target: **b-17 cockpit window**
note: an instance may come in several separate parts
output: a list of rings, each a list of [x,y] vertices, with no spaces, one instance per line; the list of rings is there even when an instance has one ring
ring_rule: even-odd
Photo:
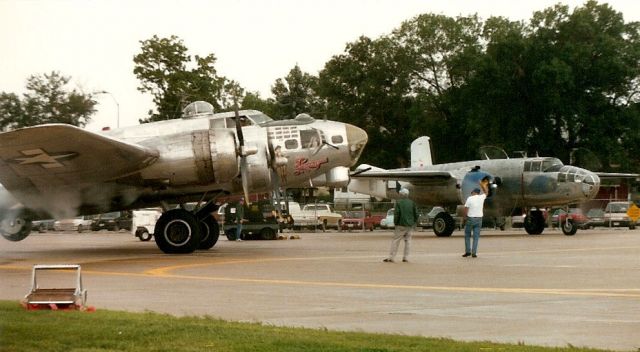
[[[289,139],[285,141],[285,148],[289,150],[296,149],[298,148],[298,141],[295,139]]]
[[[339,144],[343,143],[343,137],[340,135],[335,135],[331,137],[331,142],[334,144]]]
[[[273,121],[273,119],[267,115],[262,113],[258,113],[260,114],[253,114],[249,115],[249,117],[254,123],[258,125],[272,121]]]
[[[309,129],[311,130],[300,130],[300,135],[301,143],[303,148],[315,148],[321,145],[321,138],[317,130],[313,129]]]

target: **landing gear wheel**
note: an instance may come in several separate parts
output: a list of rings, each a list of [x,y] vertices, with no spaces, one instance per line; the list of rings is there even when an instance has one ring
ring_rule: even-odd
[[[573,219],[567,219],[563,221],[562,220],[561,228],[563,233],[568,236],[571,236],[575,235],[578,229]]]
[[[263,228],[262,230],[261,228],[260,235],[261,239],[266,240],[275,240],[277,237],[276,231],[270,228]]]
[[[531,211],[528,216],[525,217],[524,222],[524,227],[526,231],[529,235],[539,235],[543,232],[545,219],[541,211],[537,210],[535,211]]]
[[[433,222],[433,229],[436,236],[441,237],[447,237],[451,236],[454,230],[455,226],[455,221],[449,213],[445,212],[440,212],[442,213],[437,214]]]
[[[235,241],[236,239],[236,228],[230,228],[225,231],[225,234],[228,240],[231,241]]]
[[[24,239],[30,234],[32,227],[31,220],[26,217],[24,211],[15,211],[15,210],[8,213],[0,222],[0,234],[7,240],[16,242]]]
[[[219,226],[216,220],[211,216],[207,216],[199,222],[200,233],[201,237],[200,243],[197,249],[207,250],[213,247],[217,242],[219,238]]]
[[[157,246],[165,253],[190,253],[197,249],[200,242],[200,233],[198,223],[194,215],[186,210],[180,209],[174,209],[163,213],[156,223],[154,231],[154,235]]]

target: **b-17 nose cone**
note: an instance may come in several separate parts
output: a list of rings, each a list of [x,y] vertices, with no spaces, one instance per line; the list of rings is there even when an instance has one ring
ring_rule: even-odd
[[[366,132],[362,129],[358,127],[348,124],[346,124],[347,138],[348,142],[351,161],[351,166],[355,165],[361,154],[368,140],[368,136]]]

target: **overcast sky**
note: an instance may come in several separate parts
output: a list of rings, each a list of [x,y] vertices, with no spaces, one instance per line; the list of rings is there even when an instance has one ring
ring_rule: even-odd
[[[140,41],[151,38],[154,34],[164,38],[174,34],[182,39],[190,54],[206,55],[212,53],[217,57],[216,67],[218,74],[237,81],[248,90],[259,92],[263,98],[271,96],[270,88],[276,79],[286,76],[296,63],[306,72],[316,74],[332,56],[342,53],[346,43],[354,41],[362,35],[374,38],[390,32],[404,21],[422,13],[433,13],[454,16],[476,13],[483,19],[493,16],[503,16],[515,20],[528,20],[534,12],[561,2],[573,8],[585,2],[574,0],[559,1],[459,0],[232,0],[127,1],[107,0],[0,0],[0,91],[23,94],[27,76],[58,71],[72,78],[72,87],[88,92],[105,90],[113,95],[98,95],[98,112],[87,127],[94,131],[108,125],[115,127],[117,118],[116,101],[119,105],[120,126],[135,125],[152,108],[151,97],[137,92],[138,82],[133,73],[133,56],[140,52]],[[640,20],[640,3],[636,0],[610,0],[609,4],[616,10],[622,12],[626,22]]]

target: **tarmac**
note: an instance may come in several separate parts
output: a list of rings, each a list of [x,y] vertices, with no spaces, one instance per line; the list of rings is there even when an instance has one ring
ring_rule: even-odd
[[[438,238],[429,230],[415,231],[409,262],[383,263],[391,241],[391,231],[358,232],[296,233],[300,239],[230,242],[223,235],[213,249],[186,255],[166,255],[157,248],[154,241],[142,242],[128,232],[35,233],[19,243],[0,239],[0,299],[20,301],[30,288],[31,271],[33,264],[81,264],[84,286],[88,291],[88,305],[101,309],[160,312],[180,316],[211,316],[227,320],[264,323],[269,325],[440,337],[469,341],[489,341],[531,345],[588,347],[636,352],[640,347],[640,230],[616,229],[581,230],[574,236],[565,236],[558,230],[546,229],[542,236],[528,236],[521,228],[504,231],[483,230],[477,258],[461,258],[464,249],[462,233],[458,231],[450,238]],[[61,282],[70,278],[56,273],[47,284],[66,286]]]

